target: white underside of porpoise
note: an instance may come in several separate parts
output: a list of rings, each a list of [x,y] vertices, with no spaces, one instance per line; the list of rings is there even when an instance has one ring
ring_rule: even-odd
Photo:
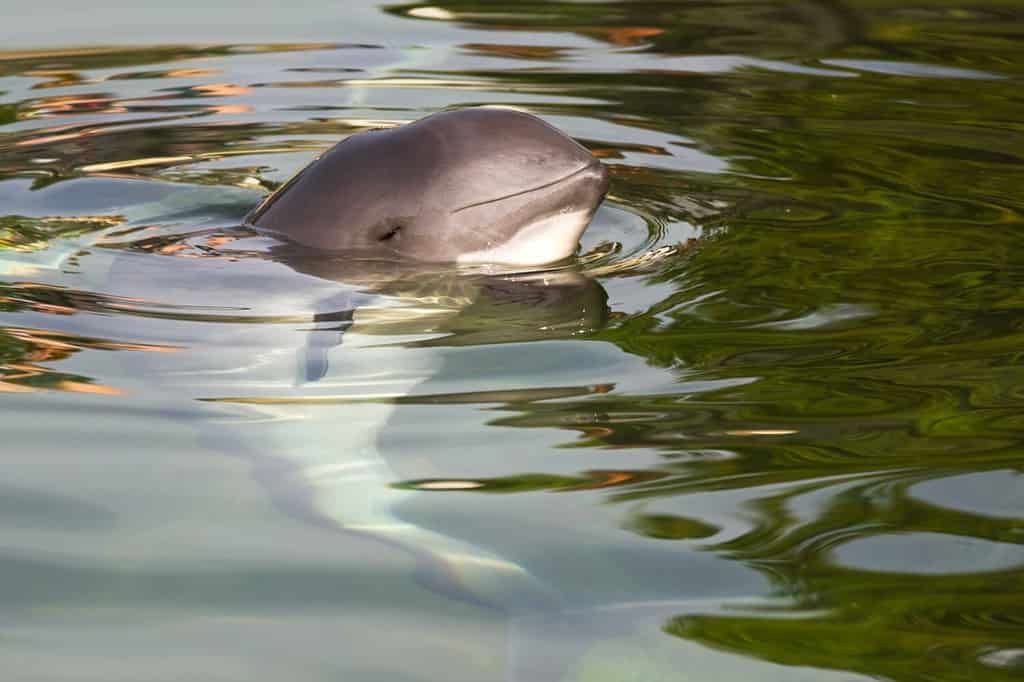
[[[574,253],[580,236],[591,219],[591,213],[588,209],[562,212],[539,220],[521,229],[510,239],[491,248],[462,254],[457,259],[458,264],[477,264],[488,263],[508,265],[531,266],[542,265],[567,258]]]

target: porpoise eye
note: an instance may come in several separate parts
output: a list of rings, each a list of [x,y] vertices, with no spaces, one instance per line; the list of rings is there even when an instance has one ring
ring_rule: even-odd
[[[397,237],[402,227],[401,225],[395,225],[390,228],[377,239],[381,242],[389,241]]]

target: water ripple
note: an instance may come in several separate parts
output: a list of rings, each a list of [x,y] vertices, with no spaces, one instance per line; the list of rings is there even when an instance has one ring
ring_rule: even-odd
[[[793,678],[1008,681],[1021,668],[1022,414],[1024,143],[1020,10],[1004,2],[922,7],[806,0],[787,3],[482,2],[440,0],[335,9],[255,7],[221,25],[214,7],[184,36],[173,22],[148,21],[172,38],[209,44],[35,49],[0,51],[0,383],[6,436],[0,569],[19,622],[8,636],[47,652],[46,670],[83,668],[53,640],[87,614],[99,654],[146,671],[147,651],[195,652],[246,622],[240,657],[287,639],[288,660],[320,661],[323,631],[348,633],[332,651],[349,656],[367,621],[420,642],[428,622],[449,624],[415,657],[415,672],[366,661],[367,677],[483,678],[503,655],[553,668],[530,679],[598,679],[610,670],[659,676]],[[274,241],[238,227],[248,210],[322,151],[348,135],[471,104],[513,107],[541,115],[590,148],[611,170],[612,189],[571,264],[521,277],[465,272],[366,272],[333,258],[285,258]],[[324,458],[362,432],[345,419],[363,409],[389,415],[373,443],[411,501],[399,511],[408,522],[487,548],[535,573],[562,595],[562,611],[521,621],[519,654],[479,624],[507,626],[420,586],[388,544],[332,533],[301,520],[302,494],[265,485],[291,473],[274,454],[223,456],[254,422],[281,427],[281,442]],[[324,379],[308,382],[308,340],[317,302],[331,295],[340,346],[328,348]],[[328,680],[352,675],[344,660],[308,673]],[[231,37],[273,24],[277,43]],[[83,44],[106,13],[79,15]],[[155,644],[139,621],[178,629]],[[27,16],[11,19],[20,36],[42,35]],[[396,642],[376,636],[367,653]]]

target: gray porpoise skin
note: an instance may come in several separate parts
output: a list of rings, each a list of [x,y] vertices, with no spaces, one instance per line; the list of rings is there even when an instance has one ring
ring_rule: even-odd
[[[347,138],[324,153],[253,210],[246,220],[249,225],[278,234],[297,244],[323,250],[365,252],[374,255],[438,263],[456,262],[537,265],[568,258],[575,252],[580,237],[606,193],[609,183],[607,170],[588,150],[537,117],[516,111],[492,108],[472,108],[435,114],[397,128],[366,131]]]

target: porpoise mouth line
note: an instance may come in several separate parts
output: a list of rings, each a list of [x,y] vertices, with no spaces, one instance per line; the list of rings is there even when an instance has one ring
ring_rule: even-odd
[[[594,164],[590,163],[583,166],[577,170],[547,183],[498,197],[467,204],[451,211],[452,215],[465,210],[495,202],[527,194],[550,187],[557,185],[571,179],[576,176],[581,174],[590,169],[594,168]]]

